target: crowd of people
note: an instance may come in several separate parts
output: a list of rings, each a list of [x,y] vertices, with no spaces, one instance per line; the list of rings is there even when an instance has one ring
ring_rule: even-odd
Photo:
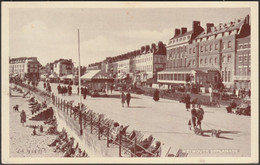
[[[57,86],[58,94],[66,95],[67,93],[69,96],[72,95],[72,89],[71,85],[68,85],[67,88],[64,84],[64,86],[61,86],[60,84]]]
[[[232,99],[232,100],[228,106],[226,107],[227,113],[234,113],[240,115],[245,115],[250,116],[251,114],[251,107],[249,103],[245,100],[242,100],[242,103],[239,105],[238,106],[234,99]]]

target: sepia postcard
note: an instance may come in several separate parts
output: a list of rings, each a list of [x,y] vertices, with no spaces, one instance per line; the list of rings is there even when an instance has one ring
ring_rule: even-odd
[[[7,164],[64,163],[155,163],[159,164],[190,163],[258,163],[258,146],[259,142],[258,131],[259,114],[258,99],[258,34],[258,2],[243,1],[236,2],[96,2],[2,2],[2,36],[1,41],[2,77],[2,125],[2,162]]]

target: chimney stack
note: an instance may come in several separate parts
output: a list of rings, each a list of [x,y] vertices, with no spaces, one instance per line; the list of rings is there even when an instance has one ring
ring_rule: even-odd
[[[180,33],[180,29],[175,29],[175,33],[174,37],[178,36]]]
[[[143,54],[145,50],[145,46],[142,46],[141,48],[141,52],[139,53]]]
[[[187,28],[186,27],[182,27],[181,30],[181,34],[185,34],[187,32]]]
[[[197,28],[200,27],[200,21],[193,21],[192,28],[193,32],[195,32],[199,29]]]
[[[207,31],[207,34],[213,31],[211,30],[212,28],[213,26],[214,28],[214,24],[212,23],[207,23],[206,25],[207,29],[206,33]]]
[[[156,50],[156,45],[157,44],[153,43],[152,42],[151,47],[152,52],[155,52]]]
[[[150,45],[146,45],[145,50],[146,53],[150,51]]]
[[[249,15],[247,15],[244,21],[245,24],[249,24]]]

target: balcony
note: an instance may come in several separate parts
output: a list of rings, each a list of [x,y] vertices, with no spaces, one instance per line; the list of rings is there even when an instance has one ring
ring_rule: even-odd
[[[237,80],[251,80],[251,76],[234,76],[234,80],[236,81]]]

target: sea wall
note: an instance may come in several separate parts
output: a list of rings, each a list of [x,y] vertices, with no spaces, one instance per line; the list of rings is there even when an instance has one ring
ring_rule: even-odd
[[[90,133],[90,129],[87,125],[87,127],[83,129],[83,135],[80,135],[80,127],[79,122],[74,120],[73,116],[71,117],[63,111],[62,111],[55,107],[53,107],[55,116],[56,116],[58,127],[58,131],[61,131],[64,127],[68,133],[68,135],[74,137],[75,141],[79,143],[79,147],[83,149],[87,152],[90,157],[118,157],[118,153],[119,151],[118,146],[108,147],[107,146],[107,141],[104,139],[98,140],[98,138],[97,134],[94,129],[92,134]]]

